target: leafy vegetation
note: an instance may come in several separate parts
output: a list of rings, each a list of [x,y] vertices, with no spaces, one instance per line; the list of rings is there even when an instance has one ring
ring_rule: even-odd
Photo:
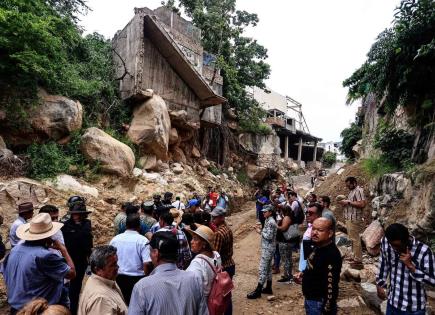
[[[250,181],[250,180],[245,170],[240,170],[236,175],[237,180],[242,184],[247,185]]]
[[[41,179],[53,177],[60,173],[66,173],[68,170],[72,162],[72,158],[65,154],[65,153],[59,145],[54,142],[50,142],[45,144],[32,144],[28,149],[28,153],[30,160],[30,166],[28,171],[28,175],[33,178]]]
[[[352,122],[350,127],[347,128],[342,131],[340,135],[342,138],[341,152],[345,155],[347,159],[353,160],[355,159],[355,155],[352,149],[355,144],[362,138],[362,129],[360,125],[356,122]]]
[[[326,167],[332,167],[337,161],[337,154],[332,152],[328,152],[330,151],[324,153],[322,158],[323,162],[323,165]]]
[[[414,136],[402,129],[398,129],[390,126],[382,122],[378,127],[374,142],[374,148],[381,149],[381,154],[380,158],[396,170],[409,168],[412,165],[411,160],[412,148],[414,141]]]
[[[369,177],[378,178],[384,175],[385,174],[390,173],[395,171],[395,169],[385,158],[381,156],[382,157],[374,157],[366,159],[363,160],[363,169],[365,172]]]
[[[349,102],[366,96],[370,93],[374,93],[381,102],[380,107],[386,113],[392,113],[400,105],[414,108],[413,118],[415,124],[427,124],[434,118],[435,98],[435,38],[435,2],[431,0],[402,0],[400,5],[396,10],[392,26],[380,34],[368,53],[366,62],[348,78],[344,81],[343,85],[349,88],[348,96]]]
[[[267,57],[267,50],[254,39],[243,36],[244,30],[248,27],[255,27],[259,21],[258,16],[250,12],[236,10],[236,0],[211,1],[207,0],[179,0],[177,8],[174,0],[163,2],[169,7],[178,12],[182,9],[197,27],[202,30],[202,43],[205,50],[217,56],[215,64],[215,72],[220,70],[224,79],[223,94],[228,99],[228,103],[234,106],[240,119],[241,128],[250,132],[265,132],[266,128],[258,126],[265,115],[258,104],[246,91],[246,87],[254,87],[265,88],[264,80],[268,78],[270,71],[270,67],[265,61]]]
[[[0,107],[5,108],[10,121],[24,119],[27,109],[37,102],[37,87],[43,87],[50,93],[63,95],[80,101],[84,107],[85,115],[85,125],[95,125],[106,126],[110,124],[120,124],[127,115],[118,95],[117,84],[114,78],[114,68],[112,62],[112,51],[110,42],[97,33],[81,37],[81,29],[76,25],[78,13],[88,10],[83,0],[52,0],[48,1],[40,0],[31,1],[15,0],[4,0],[0,6],[0,70],[2,74],[0,78]]]

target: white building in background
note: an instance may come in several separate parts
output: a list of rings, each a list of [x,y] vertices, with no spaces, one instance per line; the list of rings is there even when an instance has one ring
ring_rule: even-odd
[[[341,161],[345,159],[344,155],[342,154],[340,150],[341,146],[341,142],[335,142],[329,141],[331,142],[327,142],[319,143],[319,146],[324,148],[324,152],[331,152],[336,154],[337,156],[337,160]]]

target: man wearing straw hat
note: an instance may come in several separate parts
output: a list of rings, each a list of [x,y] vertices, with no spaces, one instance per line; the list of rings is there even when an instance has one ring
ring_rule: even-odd
[[[71,279],[75,277],[75,268],[72,260],[65,246],[58,241],[54,241],[50,238],[59,231],[64,224],[52,221],[49,213],[40,213],[33,218],[29,223],[19,226],[17,230],[17,236],[24,241],[13,248],[9,256],[5,259],[3,275],[6,283],[8,294],[8,302],[11,307],[11,314],[15,314],[20,309],[28,302],[37,297],[45,298],[49,304],[59,304],[63,299],[62,295],[63,291],[64,279]],[[50,251],[49,247],[60,251],[63,257],[60,257],[56,254]]]
[[[18,217],[12,224],[10,229],[9,238],[11,246],[12,247],[16,246],[21,240],[20,239],[16,234],[18,227],[26,223],[27,221],[28,220],[32,218],[34,209],[32,203],[30,202],[26,202],[18,205]]]

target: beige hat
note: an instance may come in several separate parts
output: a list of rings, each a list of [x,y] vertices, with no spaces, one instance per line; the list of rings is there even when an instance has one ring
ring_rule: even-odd
[[[183,212],[180,210],[175,209],[177,208],[171,208],[169,212],[170,212],[170,213],[173,217],[175,222],[177,223],[175,224],[180,224],[180,223],[182,219]]]
[[[24,224],[19,226],[16,233],[19,238],[23,240],[32,241],[41,240],[52,236],[61,229],[63,225],[62,223],[52,222],[50,215],[47,213],[39,213],[31,219],[30,223]]]
[[[213,242],[214,240],[214,232],[208,227],[204,225],[199,225],[195,231],[191,230],[187,230],[187,232],[191,234],[192,236],[195,235],[199,237],[208,243],[212,250],[214,250]]]

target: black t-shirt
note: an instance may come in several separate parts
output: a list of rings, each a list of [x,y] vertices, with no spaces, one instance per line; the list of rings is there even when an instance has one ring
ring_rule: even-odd
[[[338,295],[339,288],[338,287],[342,263],[341,255],[334,242],[324,247],[315,248],[308,258],[307,262],[307,266],[303,273],[302,289],[304,295],[307,300],[324,300],[324,314],[328,314],[328,310],[335,306]]]

